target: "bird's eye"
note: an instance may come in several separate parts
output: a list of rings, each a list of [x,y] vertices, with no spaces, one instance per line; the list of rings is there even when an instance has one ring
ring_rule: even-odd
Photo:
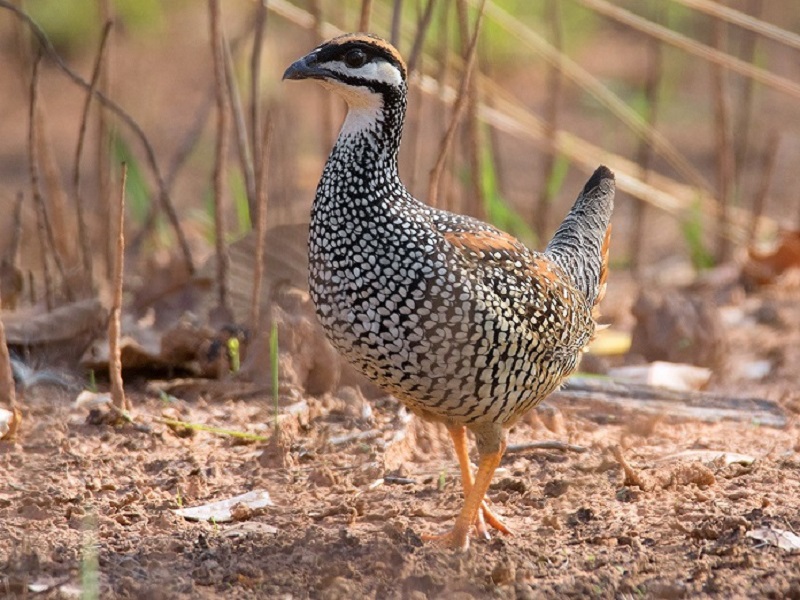
[[[364,65],[367,61],[367,55],[363,50],[359,49],[353,49],[346,53],[344,57],[344,61],[348,67],[354,68],[358,68]]]

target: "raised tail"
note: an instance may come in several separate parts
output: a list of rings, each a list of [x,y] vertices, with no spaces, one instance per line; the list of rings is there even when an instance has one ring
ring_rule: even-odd
[[[608,256],[611,227],[610,223],[615,192],[615,177],[611,170],[601,164],[585,185],[572,208],[556,232],[545,251],[549,258],[562,267],[572,278],[578,289],[584,293],[591,306],[596,306],[604,296],[608,267]]]

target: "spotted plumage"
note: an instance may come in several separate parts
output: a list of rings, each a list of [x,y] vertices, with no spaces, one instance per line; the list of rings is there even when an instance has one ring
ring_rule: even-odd
[[[465,548],[472,525],[485,534],[485,523],[508,532],[482,501],[505,444],[506,430],[514,421],[554,390],[576,368],[581,352],[595,332],[593,309],[604,288],[609,226],[614,190],[613,174],[604,166],[597,169],[544,253],[533,252],[512,236],[476,219],[432,208],[412,197],[399,179],[397,159],[406,107],[406,68],[397,51],[383,40],[363,34],[348,34],[325,43],[289,67],[283,77],[290,79],[314,78],[343,97],[349,105],[347,117],[322,174],[311,213],[309,245],[310,288],[320,321],[332,343],[357,369],[420,415],[446,424],[457,446],[467,500],[453,531],[442,539],[448,545]],[[474,432],[481,461],[475,481],[466,458],[464,428]]]

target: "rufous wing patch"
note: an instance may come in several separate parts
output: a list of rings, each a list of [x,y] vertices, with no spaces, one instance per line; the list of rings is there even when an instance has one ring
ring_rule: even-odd
[[[469,232],[448,232],[444,234],[445,239],[454,246],[463,251],[474,254],[483,255],[490,255],[495,252],[507,253],[512,252],[519,251],[521,243],[510,235],[499,231],[473,231]]]

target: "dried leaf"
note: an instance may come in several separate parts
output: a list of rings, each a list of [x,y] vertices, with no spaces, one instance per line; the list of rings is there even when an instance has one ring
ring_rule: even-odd
[[[264,490],[255,490],[234,497],[196,507],[175,509],[174,513],[189,520],[202,521],[227,522],[233,520],[233,513],[237,505],[243,505],[250,510],[254,510],[273,505],[268,492]]]
[[[111,402],[111,395],[108,393],[98,393],[86,390],[83,390],[78,396],[72,406],[77,409],[84,409],[89,410],[107,405]]]
[[[712,463],[717,464],[722,463],[725,467],[734,464],[741,464],[747,466],[753,463],[756,459],[751,456],[732,452],[705,450],[687,450],[660,458],[657,462],[664,462],[684,460],[695,461],[700,461],[706,464]]]
[[[773,284],[782,274],[791,269],[800,269],[800,230],[782,231],[778,244],[774,250],[762,253],[750,248],[748,252],[749,257],[743,268],[743,275],[748,279],[759,285]]]
[[[753,530],[746,533],[747,537],[757,540],[793,553],[800,552],[800,536],[790,531],[766,527]]]

